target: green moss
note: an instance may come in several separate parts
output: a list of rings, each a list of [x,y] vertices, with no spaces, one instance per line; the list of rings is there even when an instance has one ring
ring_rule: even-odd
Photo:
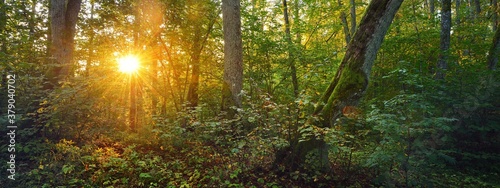
[[[366,86],[367,82],[366,78],[362,71],[354,71],[349,66],[344,69],[337,85],[329,98],[327,103],[323,109],[323,117],[324,121],[323,126],[331,126],[329,122],[330,122],[332,118],[337,118],[335,114],[339,114],[342,107],[346,104],[350,103],[354,96],[361,96],[360,94],[364,91]],[[355,94],[358,93],[358,95]]]

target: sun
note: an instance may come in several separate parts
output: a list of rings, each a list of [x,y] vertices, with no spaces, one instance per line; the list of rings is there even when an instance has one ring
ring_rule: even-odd
[[[139,65],[140,63],[137,57],[133,55],[128,55],[118,59],[119,70],[124,73],[132,73],[136,72],[139,68]]]

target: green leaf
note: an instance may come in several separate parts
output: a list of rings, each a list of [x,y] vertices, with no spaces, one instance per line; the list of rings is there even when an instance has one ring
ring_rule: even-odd
[[[152,176],[148,173],[142,173],[138,176],[141,178],[152,178]]]

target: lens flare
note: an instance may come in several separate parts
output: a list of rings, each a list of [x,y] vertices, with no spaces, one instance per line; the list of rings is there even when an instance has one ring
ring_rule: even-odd
[[[119,70],[124,73],[132,73],[136,72],[139,68],[139,61],[137,57],[132,55],[128,55],[118,59]]]

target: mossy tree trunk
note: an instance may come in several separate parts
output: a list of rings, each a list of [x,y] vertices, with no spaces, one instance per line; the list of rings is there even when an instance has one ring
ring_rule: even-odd
[[[332,127],[337,119],[342,115],[342,110],[347,107],[352,106],[356,106],[366,90],[368,85],[370,73],[378,51],[381,45],[385,35],[393,19],[403,0],[372,0],[367,9],[354,36],[348,46],[343,60],[334,78],[320,100],[318,105],[313,114],[313,116],[308,123],[318,127]],[[305,163],[305,156],[314,152],[311,156],[315,156],[316,166],[323,170],[329,169],[328,152],[328,146],[323,140],[317,139],[310,139],[312,140],[301,142],[291,143],[291,149],[288,156],[284,156],[289,160],[282,160],[293,165],[292,168],[300,167],[304,165],[312,165]],[[313,121],[318,118],[321,121]]]

